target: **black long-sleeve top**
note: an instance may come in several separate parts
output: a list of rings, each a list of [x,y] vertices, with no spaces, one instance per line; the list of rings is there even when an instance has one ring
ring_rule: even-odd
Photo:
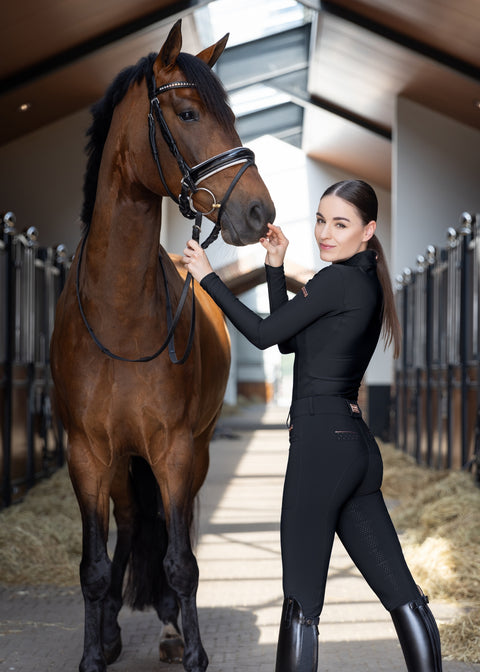
[[[204,277],[201,284],[237,328],[252,343],[261,350],[278,343],[282,353],[295,352],[293,399],[319,395],[334,395],[356,400],[360,383],[377,344],[380,334],[383,297],[376,270],[376,253],[371,249],[356,254],[349,259],[331,264],[319,271],[293,299],[288,299],[283,267],[266,266],[271,314],[263,319],[239,301],[214,272]]]

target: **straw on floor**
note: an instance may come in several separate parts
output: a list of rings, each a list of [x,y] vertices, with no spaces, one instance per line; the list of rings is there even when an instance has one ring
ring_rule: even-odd
[[[400,536],[406,559],[417,582],[431,599],[444,600],[455,604],[460,608],[461,614],[454,623],[439,624],[443,653],[446,658],[473,663],[480,663],[480,526],[479,522],[480,500],[480,489],[476,487],[472,475],[463,471],[435,471],[418,466],[412,458],[396,450],[390,445],[382,445],[382,451],[385,468],[383,490],[385,496],[400,502],[391,511],[393,521]]]

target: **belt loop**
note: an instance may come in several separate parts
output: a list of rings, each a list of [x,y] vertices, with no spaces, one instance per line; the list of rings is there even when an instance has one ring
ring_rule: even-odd
[[[362,416],[361,410],[356,402],[352,402],[346,399],[346,404],[351,416],[354,417],[361,418]]]
[[[309,397],[308,400],[309,415],[314,415],[314,401],[313,397]]]

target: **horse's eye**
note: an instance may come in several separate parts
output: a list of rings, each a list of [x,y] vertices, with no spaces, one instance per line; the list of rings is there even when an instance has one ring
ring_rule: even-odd
[[[199,117],[198,113],[194,110],[187,110],[178,114],[178,115],[182,121],[188,122],[193,121],[198,121]]]

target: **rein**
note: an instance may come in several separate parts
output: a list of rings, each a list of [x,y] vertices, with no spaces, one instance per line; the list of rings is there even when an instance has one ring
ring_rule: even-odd
[[[181,81],[169,83],[157,88],[153,72],[149,85],[150,111],[148,115],[149,137],[152,154],[163,185],[167,193],[179,206],[180,211],[184,217],[195,220],[192,229],[192,238],[199,242],[203,215],[208,215],[218,209],[217,220],[212,231],[201,246],[204,250],[217,239],[221,228],[221,218],[226,204],[234,188],[245,171],[255,163],[254,151],[244,147],[236,147],[208,159],[191,168],[182,156],[168,127],[160,106],[158,95],[170,90],[180,88],[196,88],[194,83]],[[195,326],[195,297],[193,276],[188,272],[175,314],[173,312],[166,272],[160,254],[159,259],[165,287],[167,322],[168,333],[164,342],[153,354],[137,358],[127,358],[114,353],[99,340],[89,323],[83,308],[80,293],[80,270],[87,238],[87,233],[83,239],[80,249],[76,274],[76,292],[79,311],[90,336],[102,353],[115,360],[136,363],[153,361],[168,347],[170,361],[175,364],[183,364],[187,359],[192,349]],[[156,142],[156,120],[169,150],[176,160],[182,174],[181,191],[177,198],[168,187],[162,170]],[[225,169],[235,165],[242,165],[233,179],[220,203],[209,189],[197,186],[200,182]],[[185,351],[180,359],[177,356],[174,343],[174,333],[182,313],[190,285],[192,290],[192,303],[189,334]],[[193,195],[200,191],[204,191],[212,197],[212,208],[205,213],[194,208]]]
[[[178,306],[174,316],[171,301],[167,278],[160,254],[159,261],[163,276],[166,295],[167,325],[168,331],[165,341],[153,354],[137,358],[127,358],[114,353],[99,340],[89,322],[84,311],[80,294],[80,270],[87,238],[86,235],[82,241],[78,261],[76,275],[76,293],[79,310],[84,323],[90,336],[102,353],[115,360],[134,363],[151,361],[159,356],[168,345],[170,360],[175,364],[183,364],[189,356],[193,343],[195,320],[195,307],[194,280],[192,275],[188,272],[182,291]],[[174,345],[174,333],[182,312],[188,293],[190,285],[192,289],[192,302],[190,330],[186,348],[182,357],[178,360]],[[194,226],[191,236],[198,242],[201,225],[201,212]]]

